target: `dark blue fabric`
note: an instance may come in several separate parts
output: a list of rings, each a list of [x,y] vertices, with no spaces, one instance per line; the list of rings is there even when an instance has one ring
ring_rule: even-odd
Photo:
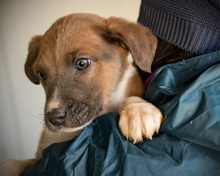
[[[144,26],[149,28],[156,36],[182,49],[199,55],[214,52],[220,50],[220,25],[219,21],[220,17],[220,0],[142,0],[139,13],[138,22]]]
[[[183,139],[220,151],[220,63],[220,52],[217,52],[197,57],[185,61],[172,64],[166,66],[157,71],[146,93],[146,99],[160,108],[163,113],[164,117],[167,117],[162,126],[161,131]]]
[[[86,127],[78,138],[74,141],[70,141],[62,143],[54,144],[43,151],[43,158],[24,174],[26,176],[35,176],[39,175],[58,176],[97,176],[101,175],[116,176],[120,175],[129,176],[140,176],[145,175],[160,176],[204,176],[215,176],[220,175],[220,52],[216,52],[210,54],[198,57],[185,61],[167,65],[159,69],[152,80],[146,92],[146,99],[159,107],[165,116],[164,122],[158,135],[154,137],[152,141],[149,140],[135,145],[125,140],[118,127],[119,114],[115,113],[109,113],[94,120],[92,124]]]

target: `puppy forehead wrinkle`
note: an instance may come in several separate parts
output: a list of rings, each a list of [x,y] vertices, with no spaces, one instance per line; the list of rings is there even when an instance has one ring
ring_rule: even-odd
[[[62,48],[63,46],[63,44],[67,43],[67,45],[64,47],[72,47],[69,44],[73,44],[78,41],[85,40],[89,37],[90,38],[96,34],[96,31],[94,30],[94,26],[99,25],[103,25],[103,18],[96,16],[92,16],[91,18],[91,15],[82,14],[80,15],[74,14],[63,18],[62,20],[57,21],[57,25],[53,25],[56,27],[56,30],[55,30],[57,34],[55,35],[56,39],[56,41],[55,41],[57,49]]]

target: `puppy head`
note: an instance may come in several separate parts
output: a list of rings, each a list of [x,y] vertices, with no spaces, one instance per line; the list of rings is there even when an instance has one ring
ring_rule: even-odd
[[[70,128],[82,127],[102,112],[108,112],[107,106],[119,83],[123,75],[129,64],[128,56],[129,51],[132,55],[135,63],[143,70],[149,72],[152,61],[156,50],[157,40],[155,36],[147,29],[138,24],[129,22],[125,20],[117,18],[113,18],[105,19],[95,15],[87,14],[73,14],[57,20],[48,30],[44,35],[34,37],[29,44],[29,50],[25,66],[25,72],[27,76],[33,83],[37,84],[42,83],[46,94],[45,113],[45,121],[50,130],[55,131],[63,127]],[[133,94],[130,91],[129,95]]]

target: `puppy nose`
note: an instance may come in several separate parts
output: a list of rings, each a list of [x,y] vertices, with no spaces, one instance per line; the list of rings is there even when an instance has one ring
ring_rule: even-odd
[[[46,117],[51,124],[55,126],[59,126],[64,124],[66,115],[66,112],[64,108],[54,108],[52,109],[46,113]]]

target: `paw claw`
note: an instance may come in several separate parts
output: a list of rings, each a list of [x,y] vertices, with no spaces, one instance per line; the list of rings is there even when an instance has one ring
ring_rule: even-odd
[[[156,133],[157,134],[159,133],[159,129],[162,121],[162,115],[160,111],[153,105],[138,97],[129,97],[123,104],[121,109],[120,114],[119,126],[123,134],[126,138],[128,140],[133,141],[133,143],[135,143],[143,141],[143,137],[145,137],[151,140],[152,140],[152,136]]]

